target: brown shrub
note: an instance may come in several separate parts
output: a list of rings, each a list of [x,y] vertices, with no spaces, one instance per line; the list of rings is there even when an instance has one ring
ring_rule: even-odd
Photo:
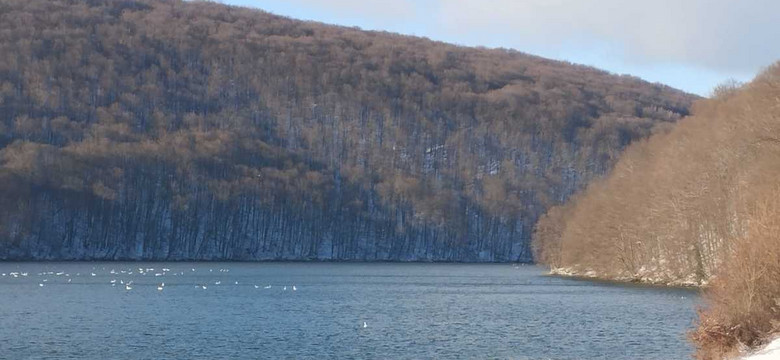
[[[725,260],[705,297],[707,304],[705,309],[700,310],[699,327],[690,335],[697,347],[697,359],[719,359],[733,356],[745,348],[755,348],[768,341],[771,335],[780,331],[780,216],[780,200],[777,193],[772,199],[761,203],[751,210],[745,235],[734,240],[731,256]]]

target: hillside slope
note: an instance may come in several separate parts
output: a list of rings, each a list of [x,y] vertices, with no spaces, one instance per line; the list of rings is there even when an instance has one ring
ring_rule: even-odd
[[[706,291],[707,306],[701,314],[700,326],[692,336],[699,348],[699,358],[716,359],[733,354],[745,346],[756,347],[770,340],[780,331],[780,145],[780,62],[769,68],[750,83],[740,87],[726,86],[719,88],[714,98],[695,103],[692,115],[682,120],[670,131],[633,144],[624,153],[609,176],[593,183],[566,205],[553,208],[538,222],[533,246],[539,259],[557,269],[572,274],[614,279],[647,281],[671,284],[709,284]]]
[[[258,11],[203,2],[68,0],[1,0],[0,5],[0,195],[0,259],[278,259],[474,261],[530,261],[530,230],[539,215],[609,169],[624,146],[687,114],[694,97],[660,85],[511,51],[464,48],[419,38],[297,21]]]

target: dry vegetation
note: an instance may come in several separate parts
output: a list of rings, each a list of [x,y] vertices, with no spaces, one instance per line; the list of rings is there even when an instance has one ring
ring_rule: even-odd
[[[718,89],[712,99],[700,101],[694,105],[693,115],[682,120],[670,131],[664,131],[629,147],[608,177],[592,184],[568,204],[551,209],[537,224],[534,247],[539,259],[562,271],[608,278],[678,284],[700,284],[708,282],[707,305],[700,313],[700,326],[692,336],[699,349],[699,358],[716,359],[761,344],[780,329],[780,188],[777,181],[780,176],[780,63],[768,69],[750,83],[743,86],[727,85]]]
[[[698,359],[719,359],[738,355],[738,352],[759,347],[780,332],[780,190],[776,186],[769,200],[759,201],[750,212],[744,235],[733,240],[733,250],[727,256],[719,270],[719,275],[707,290],[705,297],[709,307],[700,311],[699,327],[690,335],[699,350]]]
[[[660,85],[505,50],[469,49],[417,38],[291,20],[258,11],[203,2],[153,1],[0,0],[0,192],[5,196],[0,211],[0,257],[34,257],[37,250],[54,254],[70,249],[97,249],[93,256],[119,258],[135,254],[153,258],[183,251],[184,257],[218,250],[221,257],[288,256],[317,257],[324,245],[346,254],[362,249],[374,257],[396,258],[417,248],[436,259],[472,259],[481,253],[493,260],[529,260],[528,238],[537,216],[610,168],[620,151],[633,140],[647,136],[658,123],[672,123],[687,113],[693,97]],[[291,236],[313,239],[305,244],[285,242]],[[339,238],[342,243],[327,245],[329,237]],[[379,239],[369,248],[365,239]]]

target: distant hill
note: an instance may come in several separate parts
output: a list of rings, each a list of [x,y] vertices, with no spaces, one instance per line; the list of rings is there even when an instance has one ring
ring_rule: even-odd
[[[0,259],[222,259],[245,260],[289,259],[438,261],[531,261],[529,238],[538,216],[611,168],[623,147],[688,114],[694,96],[661,85],[508,50],[465,48],[420,38],[298,21],[259,11],[204,2],[68,0],[0,0],[0,209]]]

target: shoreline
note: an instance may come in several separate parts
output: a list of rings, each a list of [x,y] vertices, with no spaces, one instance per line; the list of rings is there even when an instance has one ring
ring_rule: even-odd
[[[600,276],[594,272],[590,271],[583,273],[575,271],[570,268],[549,268],[547,276],[569,279],[579,281],[587,281],[618,285],[630,285],[644,287],[695,290],[701,291],[707,288],[707,282],[683,281],[666,281],[639,276],[633,277],[623,277],[617,278]]]

